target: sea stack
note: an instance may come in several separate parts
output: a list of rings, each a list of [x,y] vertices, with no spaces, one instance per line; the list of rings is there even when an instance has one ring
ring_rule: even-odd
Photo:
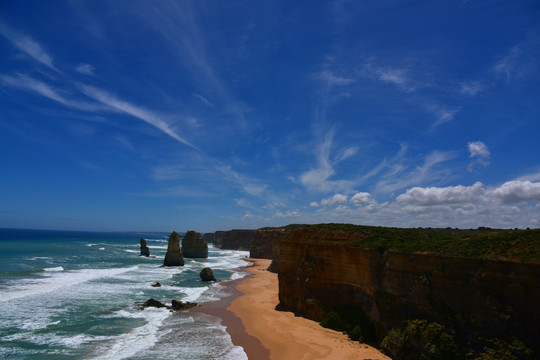
[[[208,247],[207,243],[203,238],[199,232],[193,231],[188,231],[185,235],[182,240],[182,252],[184,257],[191,258],[208,258]]]
[[[144,238],[140,238],[140,248],[141,252],[140,256],[144,256],[149,257],[150,253],[149,249]]]
[[[180,237],[177,232],[173,231],[169,237],[168,248],[165,257],[163,266],[184,266],[184,260],[182,252],[180,248]]]

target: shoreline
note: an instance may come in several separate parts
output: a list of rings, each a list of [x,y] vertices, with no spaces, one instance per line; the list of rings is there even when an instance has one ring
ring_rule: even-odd
[[[242,347],[250,360],[276,360],[289,359],[308,360],[317,359],[340,360],[386,360],[391,359],[371,346],[349,340],[348,336],[336,331],[321,327],[317,322],[295,315],[291,312],[279,311],[275,309],[279,302],[278,297],[278,282],[277,275],[266,270],[270,264],[271,260],[261,259],[246,259],[254,264],[245,269],[251,274],[239,280],[232,281],[226,285],[231,295],[216,302],[203,305],[197,311],[220,317],[234,344]]]
[[[209,302],[193,308],[188,311],[201,313],[217,317],[221,319],[223,324],[226,328],[227,333],[229,334],[234,345],[242,347],[249,360],[270,360],[269,350],[263,346],[259,339],[247,333],[241,319],[228,309],[232,301],[244,294],[236,288],[243,280],[253,277],[252,273],[248,271],[248,274],[243,278],[221,282],[219,283],[226,288],[225,292],[227,295],[216,301]],[[249,266],[241,269],[247,269],[251,267]],[[245,261],[252,263],[252,261]]]

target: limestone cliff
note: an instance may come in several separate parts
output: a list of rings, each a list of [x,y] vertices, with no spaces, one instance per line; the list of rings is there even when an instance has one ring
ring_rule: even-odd
[[[508,343],[519,340],[539,354],[540,324],[540,264],[537,259],[521,260],[513,259],[515,242],[508,242],[505,246],[510,247],[507,258],[450,256],[431,251],[412,251],[417,245],[404,244],[408,239],[396,239],[398,246],[376,239],[375,243],[363,243],[371,236],[369,228],[354,229],[343,227],[308,226],[292,232],[279,243],[279,293],[280,305],[300,313],[311,319],[320,320],[333,310],[345,307],[359,309],[372,321],[380,341],[390,333],[395,337],[397,332],[408,320],[422,319],[429,323],[441,324],[442,329],[449,332],[458,344],[457,348],[470,347],[477,352],[494,342],[489,339],[500,339]],[[407,357],[400,351],[388,346],[390,354],[397,359],[421,356],[434,357],[416,352],[416,356]],[[540,240],[539,231],[525,239],[534,247]],[[476,251],[474,247],[463,246],[463,251]],[[391,249],[394,247],[405,249],[409,247],[409,251]],[[427,239],[435,233],[427,231]],[[530,358],[522,354],[514,358]],[[448,246],[454,246],[452,241],[448,239]],[[448,253],[452,255],[452,248],[446,248]]]
[[[212,243],[213,245],[214,241],[214,233],[204,233],[202,236],[204,240],[205,240],[207,244]]]
[[[182,252],[184,257],[189,258],[208,258],[208,246],[205,240],[202,238],[201,234],[195,231],[188,231],[184,236],[182,240]]]
[[[216,231],[213,236],[213,240],[212,242],[216,248],[221,248],[222,246],[222,242],[224,231]]]
[[[164,266],[184,266],[184,260],[182,252],[180,248],[180,237],[177,232],[173,231],[169,238],[167,251],[164,260]]]
[[[222,249],[235,250],[249,250],[251,245],[252,238],[256,230],[250,230],[236,229],[238,230],[220,231],[216,231],[214,234],[214,246]]]
[[[282,227],[267,227],[259,229],[254,233],[250,248],[250,257],[254,258],[271,259],[272,262],[268,270],[272,272],[277,273],[279,269],[279,247],[282,240],[294,229],[301,227],[301,225],[290,225]]]

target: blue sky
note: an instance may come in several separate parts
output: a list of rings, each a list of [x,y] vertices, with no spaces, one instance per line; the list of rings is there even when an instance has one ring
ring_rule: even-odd
[[[21,1],[0,2],[0,227],[106,230],[208,231],[304,223],[335,222],[404,227],[540,227],[540,4],[536,1],[203,1]]]

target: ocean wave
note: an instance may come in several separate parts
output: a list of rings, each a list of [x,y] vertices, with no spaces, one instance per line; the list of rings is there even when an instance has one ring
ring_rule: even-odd
[[[57,335],[54,333],[38,333],[31,331],[25,331],[6,336],[1,340],[12,342],[19,341],[23,341],[38,345],[58,345],[70,348],[77,348],[85,343],[96,341],[103,341],[109,338],[106,336],[94,336],[78,334],[73,336]]]
[[[172,314],[168,309],[148,308],[140,312],[146,316],[147,323],[134,329],[127,333],[112,338],[112,343],[107,345],[107,349],[103,349],[98,356],[97,354],[95,359],[124,359],[135,355],[146,349],[150,348],[159,340],[160,336],[165,335],[165,333],[157,335],[163,321]]]
[[[8,289],[0,298],[0,302],[5,302],[29,296],[33,296],[52,292],[64,288],[70,287],[85,282],[101,278],[113,277],[126,272],[137,269],[137,267],[131,267],[127,268],[105,269],[90,269],[67,271],[59,271],[47,272],[41,273],[45,276],[41,279],[23,280]]]
[[[54,267],[44,268],[43,271],[48,272],[53,272],[64,271],[64,268],[61,266],[56,266],[58,267]]]

